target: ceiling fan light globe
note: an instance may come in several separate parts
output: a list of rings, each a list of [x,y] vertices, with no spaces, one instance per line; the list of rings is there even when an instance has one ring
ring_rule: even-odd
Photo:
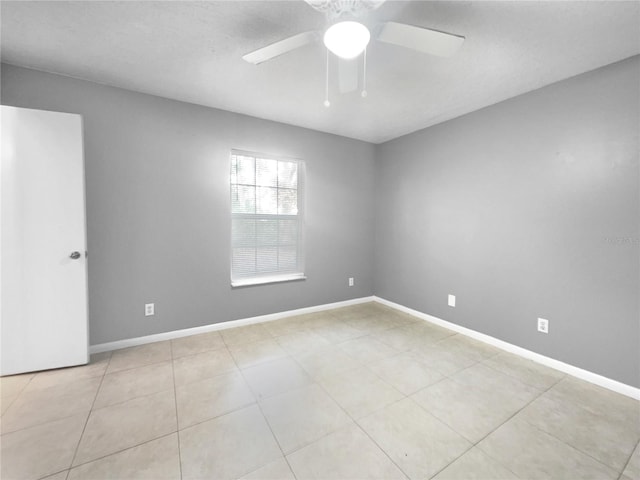
[[[327,48],[338,57],[345,59],[353,59],[362,53],[367,46],[370,40],[370,33],[366,26],[360,23],[353,21],[342,21],[335,24],[328,28],[324,35],[324,43]]]

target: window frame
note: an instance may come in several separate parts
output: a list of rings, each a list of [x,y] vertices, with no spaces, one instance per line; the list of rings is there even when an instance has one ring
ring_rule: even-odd
[[[231,232],[229,236],[230,242],[230,278],[232,288],[286,282],[306,280],[304,248],[305,202],[305,182],[306,178],[305,163],[302,159],[237,149],[232,149],[229,156],[229,179],[228,183],[230,203],[229,207]],[[296,215],[254,213],[233,213],[233,185],[243,185],[238,183],[232,183],[233,156],[241,156],[252,157],[254,161],[258,158],[280,162],[297,163],[297,180],[296,193],[298,210]],[[294,272],[275,272],[255,273],[249,276],[234,275],[234,246],[233,225],[234,219],[245,219],[258,220],[262,219],[277,220],[295,219],[297,223],[296,256],[296,268]],[[257,179],[254,179],[254,188],[258,188]],[[278,241],[277,246],[281,246]]]

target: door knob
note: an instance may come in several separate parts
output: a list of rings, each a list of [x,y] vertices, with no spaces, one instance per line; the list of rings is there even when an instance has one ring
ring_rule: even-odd
[[[78,251],[75,251],[70,254],[70,258],[74,260],[79,259],[81,255]]]

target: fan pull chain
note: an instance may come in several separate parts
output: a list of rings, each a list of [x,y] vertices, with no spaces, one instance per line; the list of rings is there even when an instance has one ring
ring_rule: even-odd
[[[323,103],[325,107],[330,107],[329,94],[329,51],[327,48],[326,53],[326,68],[325,89],[325,98],[324,103]]]
[[[366,64],[367,52],[367,48],[365,48],[363,56],[363,88],[361,94],[361,95],[364,99],[367,95],[366,84]]]

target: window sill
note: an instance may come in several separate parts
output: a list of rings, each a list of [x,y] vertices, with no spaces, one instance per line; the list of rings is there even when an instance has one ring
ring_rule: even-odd
[[[238,287],[242,287],[260,285],[304,280],[307,278],[304,274],[293,274],[289,275],[283,275],[264,277],[258,277],[246,279],[242,279],[236,280],[231,282],[231,287],[235,288]]]

